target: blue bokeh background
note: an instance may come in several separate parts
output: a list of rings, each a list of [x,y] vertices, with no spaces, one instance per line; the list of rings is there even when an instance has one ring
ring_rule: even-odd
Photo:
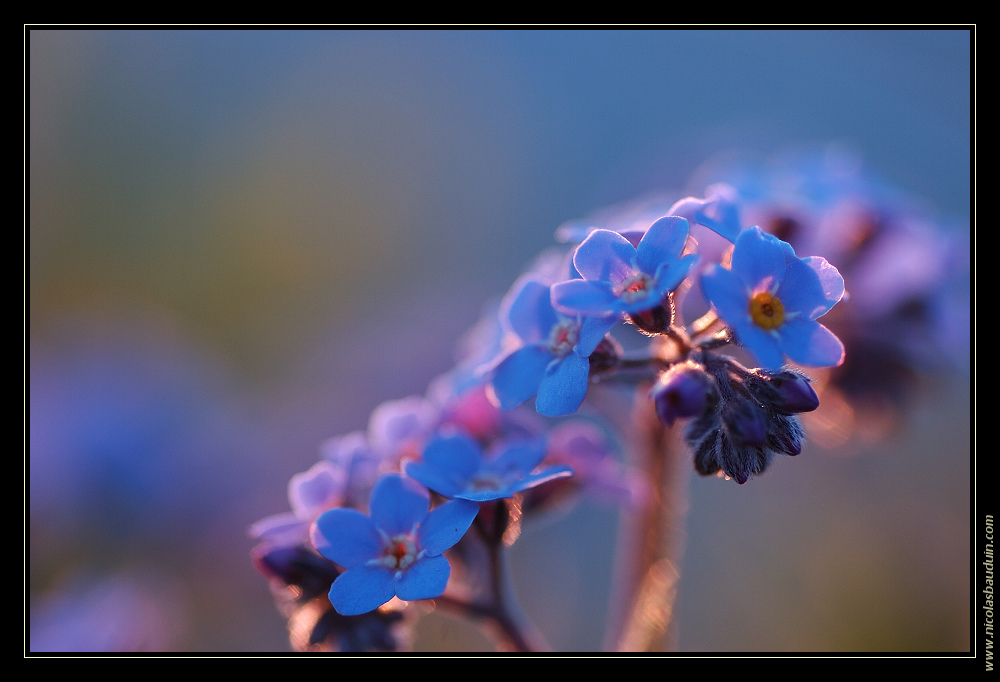
[[[287,508],[286,481],[315,462],[321,440],[365,426],[370,410],[383,401],[420,392],[451,364],[456,340],[551,239],[559,223],[652,191],[684,192],[701,164],[721,154],[770,155],[798,145],[835,142],[853,148],[878,172],[961,224],[971,214],[971,36],[969,30],[311,31],[306,30],[28,30],[28,170],[29,606],[35,623],[86,617],[85,609],[51,608],[89,584],[124,576],[141,582],[156,614],[157,647],[202,651],[288,651],[285,627],[249,558],[248,524]],[[882,440],[853,440],[835,449],[813,447],[746,486],[692,479],[678,612],[678,647],[685,651],[969,650],[970,642],[970,447],[968,378],[939,378],[901,430]],[[517,584],[538,623],[564,651],[599,647],[614,517],[606,508],[586,506],[526,532],[516,551]],[[456,623],[435,615],[419,645],[431,649],[481,645]]]

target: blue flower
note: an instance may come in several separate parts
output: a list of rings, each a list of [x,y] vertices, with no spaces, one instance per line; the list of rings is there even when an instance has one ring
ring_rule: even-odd
[[[560,416],[574,413],[585,398],[589,380],[590,363],[588,359],[606,334],[617,322],[616,317],[582,317],[562,315],[553,308],[549,286],[529,277],[515,286],[504,302],[502,317],[522,345],[499,361],[491,373],[491,388],[501,409],[511,409],[536,395],[536,411],[545,416]]]
[[[844,296],[844,281],[838,270],[821,257],[798,258],[789,244],[752,226],[741,232],[735,243],[729,271],[717,265],[711,265],[701,277],[703,291],[721,319],[735,331],[738,342],[747,348],[765,369],[780,369],[786,356],[798,364],[819,367],[840,365],[844,357],[844,346],[832,332],[815,320],[831,309]]]
[[[546,482],[573,475],[572,469],[565,466],[551,466],[536,472],[536,468],[546,456],[544,442],[531,440],[514,440],[505,442],[494,455],[486,456],[477,442],[462,433],[437,437],[429,443],[420,462],[410,462],[405,465],[405,473],[445,497],[476,502],[483,502],[507,498]]]
[[[429,512],[429,492],[415,481],[396,474],[387,474],[377,481],[372,491],[370,503],[371,517],[353,509],[340,508],[327,511],[319,517],[312,529],[312,541],[318,552],[346,569],[331,585],[329,599],[340,615],[357,615],[374,610],[396,596],[404,600],[430,599],[442,595],[450,576],[450,565],[442,554],[460,540],[478,513],[479,505],[462,500],[449,501]]]
[[[616,232],[600,229],[594,231],[578,246],[572,262],[583,278],[554,284],[552,288],[552,302],[558,310],[586,315],[635,314],[656,308],[683,280],[697,256],[691,254],[681,257],[689,232],[689,224],[686,219],[676,216],[667,216],[654,221],[635,247],[627,238]]]

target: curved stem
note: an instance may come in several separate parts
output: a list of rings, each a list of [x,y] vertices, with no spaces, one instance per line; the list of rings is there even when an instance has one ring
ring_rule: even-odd
[[[646,507],[633,514],[623,516],[617,551],[616,582],[617,593],[605,638],[605,648],[620,651],[656,651],[672,648],[674,635],[673,610],[679,573],[679,562],[683,519],[686,511],[686,483],[688,478],[682,465],[684,451],[671,431],[657,419],[651,400],[638,400],[632,414],[632,453],[656,492]]]
[[[516,598],[511,579],[509,562],[504,537],[510,535],[512,524],[519,523],[519,506],[510,500],[499,500],[492,503],[485,503],[474,525],[480,545],[485,552],[481,565],[488,576],[483,593],[479,599],[464,598],[448,593],[436,599],[438,604],[469,617],[483,620],[492,633],[501,651],[524,652],[551,651],[548,643],[527,617]]]

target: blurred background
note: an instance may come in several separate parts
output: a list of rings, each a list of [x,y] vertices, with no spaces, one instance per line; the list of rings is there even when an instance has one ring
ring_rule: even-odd
[[[970,31],[436,31],[42,30],[27,31],[27,498],[26,636],[32,650],[290,651],[284,622],[249,558],[251,522],[288,509],[287,480],[316,462],[323,439],[365,427],[372,408],[386,400],[420,393],[453,363],[455,344],[489,300],[501,295],[563,222],[652,191],[703,192],[689,184],[705,160],[735,152],[766,156],[798,145],[835,142],[856,150],[873,169],[967,231],[970,208]],[[933,376],[896,428],[812,444],[745,486],[691,475],[677,615],[680,651],[967,651],[970,646],[970,391],[967,373]],[[514,550],[516,585],[532,617],[560,651],[585,651],[599,648],[616,519],[612,509],[586,503],[526,530]],[[434,613],[416,645],[429,650],[487,646],[454,621]]]

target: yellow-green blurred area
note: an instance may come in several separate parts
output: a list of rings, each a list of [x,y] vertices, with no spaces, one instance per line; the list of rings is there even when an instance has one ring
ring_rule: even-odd
[[[970,215],[971,36],[967,30],[799,31],[52,30],[26,30],[27,128],[28,620],[73,641],[59,626],[87,612],[73,596],[120,575],[149,601],[150,649],[200,651],[290,651],[283,621],[249,559],[248,525],[287,508],[286,481],[315,462],[323,439],[365,427],[371,410],[383,401],[419,393],[453,362],[455,345],[490,299],[500,296],[566,220],[654,191],[681,192],[704,160],[733,149],[768,154],[799,144],[834,141],[849,145],[886,177],[960,223]],[[692,476],[678,604],[678,647],[684,651],[968,651],[970,644],[971,467],[968,377],[936,375],[898,428],[881,440],[850,439],[840,448],[809,447],[746,485]],[[594,650],[600,646],[616,524],[613,509],[586,502],[556,518],[528,526],[514,550],[516,586],[530,615],[561,651]],[[417,646],[431,650],[484,646],[462,623],[434,613]]]

